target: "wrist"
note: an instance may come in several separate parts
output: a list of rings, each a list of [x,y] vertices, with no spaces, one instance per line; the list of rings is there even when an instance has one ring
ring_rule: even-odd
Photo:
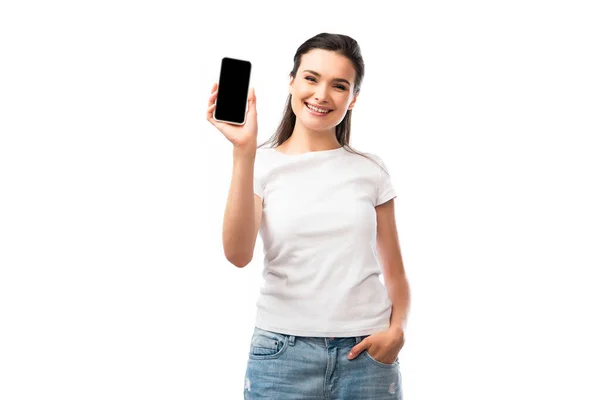
[[[256,155],[256,149],[257,151],[256,143],[252,144],[249,144],[241,146],[234,146],[233,151],[234,158],[235,157],[254,158]]]
[[[389,328],[389,330],[395,334],[403,335],[404,331],[404,326],[402,325],[391,325]]]

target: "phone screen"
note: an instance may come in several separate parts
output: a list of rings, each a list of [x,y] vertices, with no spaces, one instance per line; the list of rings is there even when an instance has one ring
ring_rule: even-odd
[[[214,117],[217,120],[239,124],[244,124],[247,108],[247,99],[249,88],[251,68],[251,63],[248,61],[225,57],[222,59]]]

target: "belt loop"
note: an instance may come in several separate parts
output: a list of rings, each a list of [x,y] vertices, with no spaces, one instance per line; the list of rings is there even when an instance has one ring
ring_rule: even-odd
[[[293,335],[289,335],[289,344],[290,346],[294,346],[295,340],[295,336]]]
[[[355,338],[356,344],[360,343],[362,337],[360,336],[356,336]]]

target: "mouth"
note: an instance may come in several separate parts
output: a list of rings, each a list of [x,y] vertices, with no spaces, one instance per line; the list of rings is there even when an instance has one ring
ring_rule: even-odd
[[[305,102],[305,106],[306,106],[310,113],[317,115],[325,115],[329,114],[329,113],[334,110],[328,109],[325,110],[329,110],[328,111],[324,113],[310,108],[309,106],[321,109],[325,109],[325,108],[315,106],[309,103]]]

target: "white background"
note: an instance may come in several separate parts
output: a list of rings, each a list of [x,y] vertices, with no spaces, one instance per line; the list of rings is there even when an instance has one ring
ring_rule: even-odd
[[[348,34],[359,42],[367,66],[363,89],[353,113],[351,146],[383,157],[398,194],[395,205],[401,250],[413,297],[404,348],[399,352],[405,399],[599,399],[598,280],[600,232],[599,193],[600,73],[600,16],[592,1],[426,1],[393,3],[361,2],[150,2],[4,1],[0,7],[0,399],[241,399],[249,345],[262,277],[262,242],[259,237],[253,262],[240,270],[224,259],[221,239],[223,215],[231,178],[232,144],[205,119],[208,96],[224,55],[253,62],[251,86],[256,88],[260,144],[271,136],[281,119],[294,52],[301,43],[320,32]]]

